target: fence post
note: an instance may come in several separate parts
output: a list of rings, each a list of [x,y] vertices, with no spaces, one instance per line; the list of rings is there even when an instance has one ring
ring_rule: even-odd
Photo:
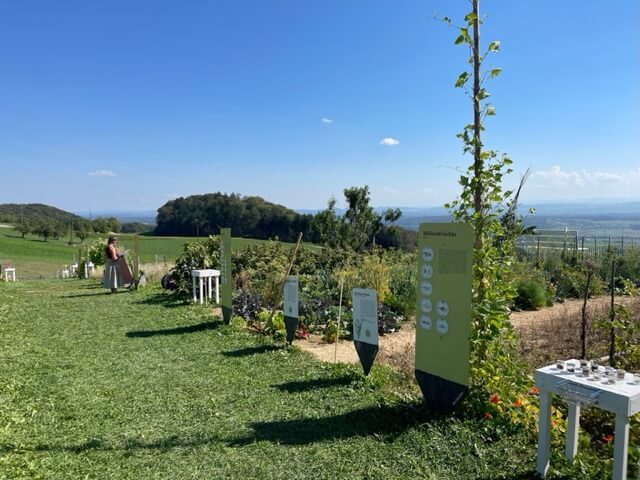
[[[624,252],[624,236],[621,236],[621,254],[625,253]]]
[[[598,236],[594,237],[594,245],[595,259],[596,261],[598,257],[597,242],[597,237]]]
[[[538,235],[537,240],[537,258],[536,262],[538,263],[539,266],[540,258],[540,238]]]
[[[581,258],[583,262],[584,260],[584,236],[582,236],[581,239]]]

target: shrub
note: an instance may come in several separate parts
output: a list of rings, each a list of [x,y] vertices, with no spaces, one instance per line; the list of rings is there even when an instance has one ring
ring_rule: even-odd
[[[525,310],[538,310],[547,304],[547,298],[545,286],[536,280],[528,278],[518,280],[516,285],[517,295],[514,301],[516,309]]]
[[[92,263],[96,266],[101,266],[105,264],[106,251],[106,247],[107,241],[101,238],[94,241],[89,247],[89,258]]]
[[[554,272],[551,277],[556,286],[556,295],[560,298],[582,298],[584,295],[584,290],[586,285],[587,275],[585,267],[581,266],[572,267],[563,265]],[[604,284],[600,275],[594,274],[591,281],[588,294],[589,297],[600,295],[604,293]]]
[[[220,241],[219,237],[210,236],[207,240],[203,241],[188,242],[184,244],[183,252],[177,260],[173,271],[173,275],[178,285],[180,292],[184,294],[190,294],[192,289],[192,281],[191,270],[198,269],[219,268],[220,245]]]

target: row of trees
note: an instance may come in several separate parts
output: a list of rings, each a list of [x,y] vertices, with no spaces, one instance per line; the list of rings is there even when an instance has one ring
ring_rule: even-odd
[[[82,243],[91,233],[101,233],[120,232],[121,226],[119,222],[113,217],[107,218],[99,218],[92,220],[75,220],[71,222],[64,222],[50,219],[34,218],[24,218],[16,224],[15,228],[21,234],[23,239],[27,234],[33,234],[38,236],[46,242],[50,238],[59,239],[69,235],[69,242],[73,243],[74,237],[79,239]]]
[[[329,200],[327,209],[315,215],[300,214],[281,205],[276,205],[256,196],[244,197],[237,194],[216,193],[183,197],[168,202],[158,210],[156,234],[161,235],[202,236],[219,234],[220,228],[230,227],[235,235],[261,239],[277,238],[283,241],[295,241],[299,233],[303,234],[305,240],[335,248],[349,248],[359,252],[374,246],[412,248],[415,244],[415,232],[404,231],[392,223],[401,217],[400,209],[391,209],[379,214],[369,205],[370,199],[368,186],[346,188],[344,192],[347,209],[343,214],[338,214],[335,198]]]

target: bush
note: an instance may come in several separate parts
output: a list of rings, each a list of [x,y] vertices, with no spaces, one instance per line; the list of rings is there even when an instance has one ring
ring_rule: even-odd
[[[583,298],[586,285],[587,277],[586,267],[582,266],[570,267],[572,266],[563,265],[552,274],[552,281],[556,286],[556,295],[560,298]],[[588,295],[590,297],[600,295],[604,293],[604,284],[601,277],[595,272],[590,283]]]
[[[192,280],[191,271],[195,269],[207,269],[211,268],[215,269],[219,268],[220,260],[220,241],[219,237],[210,236],[207,240],[203,241],[190,242],[184,243],[183,252],[176,262],[173,272],[173,276],[177,283],[179,291],[184,294],[190,294],[192,290]]]
[[[516,309],[525,310],[537,310],[543,307],[547,304],[547,298],[545,285],[534,279],[528,278],[518,280],[516,285],[517,295],[514,301]]]

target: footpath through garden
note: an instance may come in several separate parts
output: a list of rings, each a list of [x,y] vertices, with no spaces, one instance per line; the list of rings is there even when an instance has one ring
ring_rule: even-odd
[[[0,283],[0,479],[40,478],[57,479],[243,478],[296,479],[308,478],[461,479],[533,478],[537,432],[493,433],[483,421],[441,416],[424,408],[418,388],[387,366],[375,366],[369,378],[363,378],[359,366],[322,363],[297,347],[286,349],[270,339],[215,322],[209,306],[183,304],[157,288],[108,295],[96,282],[72,280]],[[577,467],[552,478],[582,478]]]

